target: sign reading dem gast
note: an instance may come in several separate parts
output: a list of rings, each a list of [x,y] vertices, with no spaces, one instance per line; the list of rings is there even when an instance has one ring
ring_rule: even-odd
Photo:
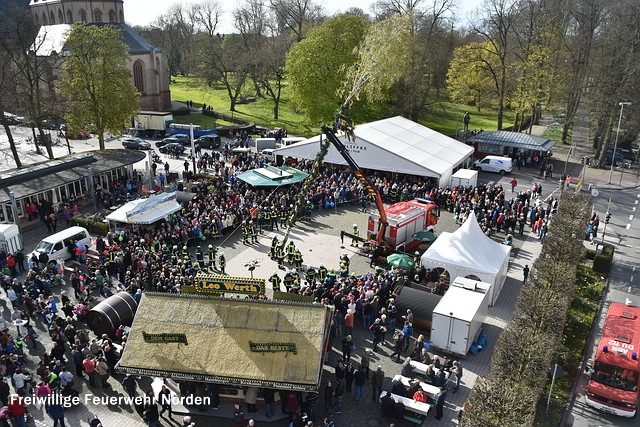
[[[222,293],[230,293],[250,295],[264,295],[265,291],[265,279],[259,279],[213,274],[200,273],[195,276],[194,287],[183,287],[183,293],[208,294],[218,295]]]

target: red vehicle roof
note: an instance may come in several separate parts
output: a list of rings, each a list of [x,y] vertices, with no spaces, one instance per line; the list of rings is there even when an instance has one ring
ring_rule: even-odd
[[[609,308],[602,335],[595,360],[623,368],[636,371],[640,370],[640,362],[638,355],[640,348],[640,308],[618,303],[612,303]],[[631,358],[633,354],[636,354],[636,359]],[[608,351],[604,351],[604,346],[607,346]]]

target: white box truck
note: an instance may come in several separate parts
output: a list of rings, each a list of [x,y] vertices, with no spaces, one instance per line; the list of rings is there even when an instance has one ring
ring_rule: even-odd
[[[273,150],[276,149],[276,138],[256,138],[254,143],[251,147],[251,151],[254,153],[261,153],[264,149],[269,149]]]
[[[430,342],[431,346],[452,354],[464,357],[468,352],[472,344],[479,336],[483,323],[488,312],[491,284],[465,278],[458,277],[450,285],[448,290],[433,311]]]
[[[460,169],[452,175],[450,183],[450,187],[452,188],[460,186],[465,187],[476,187],[477,183],[478,171],[466,169]]]
[[[0,248],[4,250],[6,254],[11,253],[15,253],[22,250],[22,241],[19,229],[16,224],[0,224]]]

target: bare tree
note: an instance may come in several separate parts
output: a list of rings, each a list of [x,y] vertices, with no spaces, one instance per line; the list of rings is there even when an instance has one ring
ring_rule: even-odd
[[[213,37],[217,32],[218,25],[223,15],[223,5],[216,0],[207,0],[194,5],[195,17],[198,23],[198,28],[205,31],[209,37]]]
[[[602,0],[573,0],[570,6],[571,19],[567,43],[568,51],[571,56],[571,69],[567,92],[566,110],[563,124],[562,143],[566,143],[569,131],[573,125],[576,112],[581,101],[583,89],[585,88],[593,54],[594,39],[604,16],[606,1]]]
[[[6,101],[15,101],[10,98],[11,94],[15,92],[11,88],[15,88],[14,75],[10,59],[5,50],[0,50],[0,91],[8,96],[0,96],[0,121],[7,135],[10,149],[17,168],[21,168],[22,164],[8,120],[4,113],[7,109]]]
[[[298,42],[302,40],[306,31],[307,26],[316,22],[322,17],[322,7],[313,1],[315,0],[271,0],[270,4],[277,17],[281,28],[286,28],[293,32],[295,38]]]
[[[494,76],[498,94],[498,108],[497,127],[500,131],[503,126],[504,105],[506,99],[508,83],[507,78],[507,73],[511,51],[512,28],[514,16],[517,10],[517,0],[485,0],[482,6],[478,22],[471,22],[472,29],[490,43],[492,49],[488,52],[497,57],[499,62],[499,68]]]

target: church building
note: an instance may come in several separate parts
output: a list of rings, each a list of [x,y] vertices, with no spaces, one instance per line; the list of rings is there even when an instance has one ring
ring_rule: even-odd
[[[64,45],[64,35],[67,29],[74,23],[83,22],[98,25],[114,25],[121,29],[124,43],[128,46],[130,58],[127,64],[131,70],[133,84],[141,94],[140,103],[140,110],[147,111],[161,111],[170,109],[171,99],[169,86],[170,78],[166,57],[161,49],[156,48],[134,31],[124,20],[124,7],[123,0],[31,0],[29,7],[35,23],[41,26],[37,39],[43,41],[36,49],[37,55],[58,57]],[[56,79],[55,70],[52,77]]]

